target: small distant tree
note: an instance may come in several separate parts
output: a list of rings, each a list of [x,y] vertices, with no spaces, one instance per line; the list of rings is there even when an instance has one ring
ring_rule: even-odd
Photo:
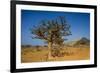
[[[31,30],[32,36],[33,34],[32,38],[35,39],[41,39],[48,43],[48,47],[49,51],[48,57],[52,56],[51,55],[51,52],[53,44],[60,45],[62,45],[65,39],[64,40],[64,36],[68,36],[71,35],[70,29],[70,25],[69,24],[68,25],[64,16],[60,16],[56,19],[52,20],[46,20],[48,21],[45,20],[41,21],[40,25],[36,26],[34,26]]]

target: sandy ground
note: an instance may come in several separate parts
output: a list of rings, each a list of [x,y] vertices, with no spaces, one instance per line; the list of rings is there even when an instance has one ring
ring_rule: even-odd
[[[55,56],[57,57],[54,57],[50,56],[52,57],[48,59],[48,52],[49,52],[47,48],[43,47],[36,49],[35,47],[32,47],[28,48],[22,48],[21,53],[21,61],[22,63],[33,62],[38,62],[53,61],[62,61],[77,60],[86,60],[90,59],[90,48],[88,47],[81,47],[83,48],[77,47],[69,47],[65,48],[62,50],[61,51],[63,54],[63,56],[59,57]]]

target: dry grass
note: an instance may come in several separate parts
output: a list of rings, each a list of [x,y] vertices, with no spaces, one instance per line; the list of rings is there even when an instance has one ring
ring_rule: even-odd
[[[85,60],[90,59],[90,48],[87,46],[83,46],[85,47],[63,47],[63,48],[60,53],[61,56],[59,57],[55,56],[57,57],[52,57],[51,55],[51,59],[48,59],[48,55],[49,49],[48,51],[47,47],[37,47],[39,48],[33,47],[25,47],[27,48],[23,47],[25,48],[22,47],[21,54],[21,61],[22,63],[33,62],[38,62],[53,61],[61,61],[76,60]]]

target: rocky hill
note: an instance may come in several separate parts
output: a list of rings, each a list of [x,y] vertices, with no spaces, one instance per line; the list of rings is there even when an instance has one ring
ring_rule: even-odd
[[[66,45],[75,46],[89,46],[90,44],[90,40],[85,37],[82,37],[81,39],[73,41],[68,42]]]

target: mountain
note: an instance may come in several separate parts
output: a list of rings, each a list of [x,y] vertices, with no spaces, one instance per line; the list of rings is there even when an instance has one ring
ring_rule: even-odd
[[[83,38],[77,40],[71,41],[66,43],[67,46],[81,46],[84,45],[82,46],[86,45],[85,46],[90,44],[90,40],[85,37],[81,37]]]
[[[90,40],[85,37],[83,37],[77,41],[76,42],[74,45],[75,46],[88,45],[90,45]]]

